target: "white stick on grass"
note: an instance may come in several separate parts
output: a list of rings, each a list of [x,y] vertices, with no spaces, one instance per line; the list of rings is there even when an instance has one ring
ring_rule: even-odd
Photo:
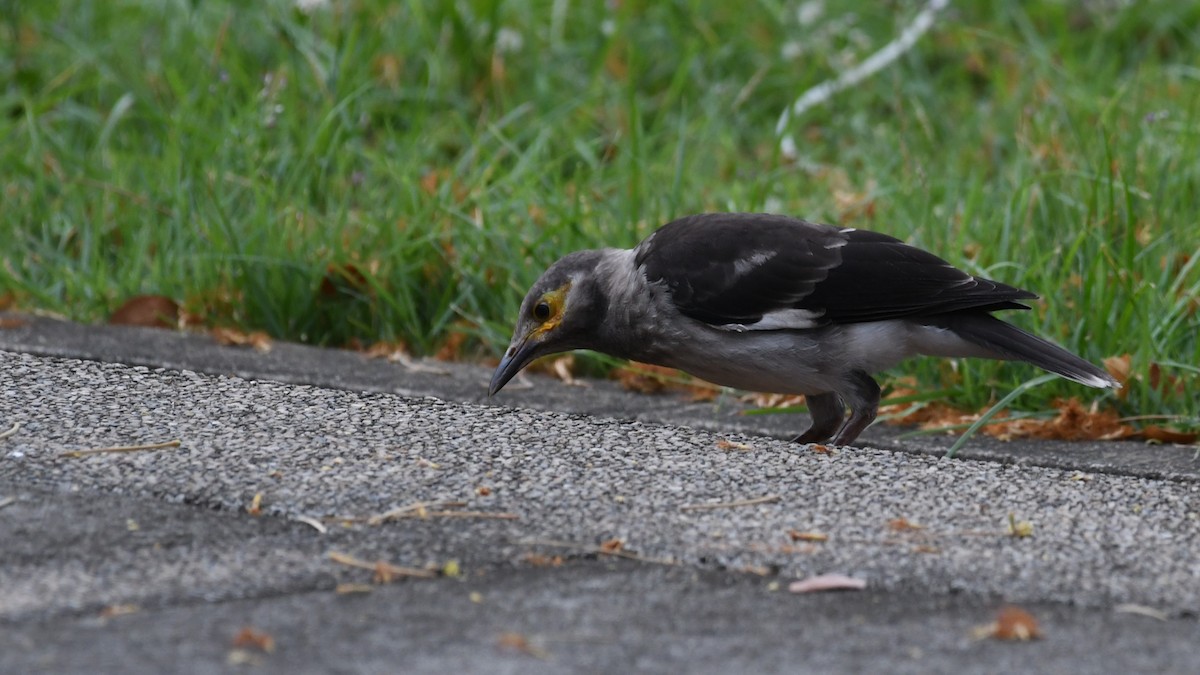
[[[776,135],[781,137],[781,146],[786,154],[794,154],[795,143],[790,134],[784,135],[793,117],[798,117],[808,110],[829,100],[836,93],[855,85],[886,67],[910,49],[933,25],[937,14],[949,4],[949,0],[930,0],[899,36],[853,68],[845,71],[833,79],[827,80],[807,90],[790,106],[783,111],[776,127]]]

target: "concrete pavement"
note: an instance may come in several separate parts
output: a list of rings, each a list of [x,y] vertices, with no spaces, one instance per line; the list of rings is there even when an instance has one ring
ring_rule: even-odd
[[[116,327],[95,328],[38,320],[0,335],[0,432],[19,422],[0,449],[0,588],[0,672],[223,672],[245,661],[269,671],[351,672],[544,671],[850,672],[881,668],[899,672],[1091,671],[1199,672],[1200,486],[1195,449],[1140,446],[974,443],[972,459],[944,460],[933,455],[949,441],[899,442],[884,429],[862,439],[872,449],[843,449],[829,456],[773,439],[804,425],[797,418],[739,416],[733,400],[709,405],[628,394],[604,382],[582,389],[547,380],[498,402],[570,409],[571,414],[477,404],[488,373],[476,367],[438,363],[414,369],[339,352],[277,344],[269,354],[213,346],[203,337]],[[1029,645],[975,640],[970,632],[1004,602],[1019,602],[1041,619],[1047,639]],[[336,593],[337,584],[369,584],[374,573],[331,561],[330,553],[442,572],[442,576],[370,586],[369,593]],[[785,592],[790,579],[837,571],[868,580],[866,592],[800,596]],[[71,457],[69,451],[159,441],[180,438],[180,448]],[[277,645],[271,654],[234,647],[233,636],[246,624],[270,634]],[[429,503],[424,518],[404,517],[373,524],[369,518],[419,502]],[[1030,538],[1010,536],[1010,516],[1033,526]],[[888,525],[898,517],[923,527],[909,532]],[[823,543],[796,537],[810,531],[829,536]],[[719,506],[740,500],[764,500],[749,506]]]

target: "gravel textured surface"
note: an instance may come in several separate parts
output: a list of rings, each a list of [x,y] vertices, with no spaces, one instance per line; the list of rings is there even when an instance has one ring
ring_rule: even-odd
[[[1200,483],[1194,449],[1115,444],[976,444],[972,456],[999,460],[940,459],[941,438],[898,444],[877,428],[867,440],[888,450],[843,448],[829,455],[769,438],[804,420],[740,417],[734,409],[630,395],[601,382],[585,389],[548,381],[506,393],[505,403],[593,412],[586,416],[473,404],[487,372],[460,364],[408,369],[343,353],[280,344],[267,355],[210,345],[203,338],[158,331],[82,327],[42,320],[0,334],[0,348],[18,338],[18,350],[187,365],[211,374],[0,352],[0,672],[104,673],[223,672],[249,664],[258,672],[909,672],[1199,672]],[[1037,615],[1046,638],[1032,643],[1004,643],[971,637],[1004,602],[1017,602]],[[824,572],[850,573],[869,581],[867,592],[800,596],[786,592],[790,580]],[[376,560],[455,574],[371,585]],[[271,635],[277,648],[269,654],[233,644],[244,625]],[[370,516],[425,501],[428,516],[369,524]],[[71,456],[70,452],[172,440],[180,447]],[[716,433],[648,421],[672,419],[725,431]],[[616,540],[631,561],[596,552]],[[335,563],[331,552],[357,557],[367,569]],[[1013,522],[1031,528],[1031,537],[1011,536]],[[335,593],[346,582],[370,592]],[[827,541],[807,541],[802,533],[827,534]],[[888,526],[899,518],[922,529]]]
[[[866,578],[873,589],[919,593],[966,592],[1016,601],[1063,601],[1097,607],[1133,601],[1178,613],[1200,610],[1200,484],[985,462],[954,461],[865,449],[839,449],[832,454],[762,438],[724,436],[681,428],[210,376],[4,353],[0,355],[2,424],[21,423],[18,431],[0,444],[0,482],[123,495],[242,514],[260,492],[264,522],[293,533],[286,546],[244,548],[235,539],[204,551],[211,559],[191,559],[188,546],[153,549],[122,546],[139,535],[136,523],[112,535],[112,558],[103,569],[66,568],[62,577],[42,578],[40,565],[7,547],[0,575],[0,616],[21,616],[51,609],[66,598],[78,607],[156,595],[169,583],[200,597],[239,596],[238,568],[249,565],[278,570],[276,583],[286,588],[290,579],[355,575],[326,561],[323,551],[341,545],[355,555],[417,566],[455,558],[467,566],[518,562],[530,551],[552,551],[551,541],[587,547],[615,538],[641,556],[703,567],[778,571],[785,579],[836,571]],[[368,516],[418,501],[463,501],[455,510],[513,515],[517,518],[451,517],[343,526],[336,519]],[[70,458],[64,452],[100,446],[158,442],[180,438],[181,448]],[[770,504],[702,510],[687,507],[775,496]],[[162,579],[147,579],[136,556],[160,556]],[[791,531],[827,533],[827,543],[792,541]],[[1029,538],[1009,536],[1010,518],[1033,525]],[[300,516],[327,521],[328,535],[293,520]],[[888,523],[899,517],[923,527],[920,531],[894,531]],[[0,513],[10,529],[17,510]]]

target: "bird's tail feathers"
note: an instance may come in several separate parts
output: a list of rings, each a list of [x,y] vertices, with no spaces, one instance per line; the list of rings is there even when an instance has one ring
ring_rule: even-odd
[[[1028,362],[1040,368],[1084,385],[1097,388],[1121,388],[1119,382],[1108,373],[1086,360],[1053,343],[1029,333],[987,313],[955,313],[937,317],[932,324],[952,331],[963,339],[995,353],[998,358]]]

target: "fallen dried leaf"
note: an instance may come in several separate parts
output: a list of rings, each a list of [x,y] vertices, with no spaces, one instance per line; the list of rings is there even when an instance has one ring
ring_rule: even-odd
[[[998,610],[996,618],[992,623],[975,628],[972,633],[976,639],[989,638],[1007,641],[1028,641],[1042,638],[1042,634],[1035,618],[1025,610],[1015,606],[1006,606]]]
[[[902,517],[898,518],[894,518],[889,520],[887,524],[888,529],[895,532],[918,531],[926,529],[925,527],[912,522]]]
[[[599,550],[602,552],[611,554],[624,551],[625,547],[624,541],[618,538],[613,538],[602,542],[599,546]]]
[[[106,619],[129,615],[140,611],[140,607],[135,604],[115,604],[104,607],[100,613],[100,617]]]
[[[1128,384],[1132,370],[1132,358],[1131,354],[1127,353],[1122,355],[1108,357],[1103,359],[1103,364],[1108,373],[1122,386],[1118,393],[1118,397],[1124,399],[1128,394]]]
[[[1196,432],[1182,432],[1154,425],[1150,425],[1143,428],[1140,433],[1143,438],[1149,441],[1186,445],[1195,443],[1200,434]]]
[[[250,649],[256,649],[265,653],[273,653],[275,649],[275,641],[272,636],[251,626],[245,626],[234,636],[232,644],[235,648]]]
[[[262,512],[262,506],[263,496],[261,492],[259,492],[254,495],[250,504],[247,508],[247,513],[253,516],[259,516]]]
[[[456,361],[462,358],[466,346],[471,336],[471,332],[474,328],[472,324],[462,321],[457,321],[450,327],[442,344],[433,355],[435,359],[443,361]]]
[[[829,537],[826,533],[808,531],[806,532],[792,529],[787,532],[789,537],[793,542],[797,541],[816,542],[823,542],[828,541]]]
[[[559,555],[548,556],[543,554],[535,553],[530,552],[524,555],[521,559],[526,563],[535,567],[560,567],[564,562],[564,558]]]
[[[836,573],[830,573],[791,582],[788,587],[788,591],[794,593],[805,593],[841,590],[864,590],[868,584],[865,580]]]
[[[357,264],[350,263],[346,264],[329,264],[325,274],[320,283],[318,291],[320,299],[328,300],[338,298],[339,296],[357,299],[371,294],[372,287],[367,276]]]
[[[800,407],[806,402],[802,395],[773,394],[767,393],[751,393],[742,399],[758,408],[769,409],[779,409]]]
[[[636,362],[631,362],[612,371],[612,377],[618,380],[621,385],[628,390],[642,393],[651,394],[672,391],[687,393],[692,401],[711,401],[721,392],[718,386],[692,377],[676,369]]]
[[[256,331],[248,333],[236,329],[224,327],[210,329],[209,333],[216,343],[223,346],[249,346],[260,352],[268,352],[271,348],[271,339],[264,331]]]
[[[497,646],[501,648],[520,652],[540,659],[548,657],[548,652],[533,645],[525,635],[514,632],[504,632],[497,639]]]
[[[590,386],[588,382],[575,378],[573,374],[573,370],[575,365],[575,359],[573,354],[569,354],[551,359],[551,371],[553,375],[567,385],[585,387]]]
[[[399,354],[407,356],[408,348],[406,344],[401,341],[380,341],[374,343],[359,350],[362,354],[368,358],[382,358],[390,360],[397,360],[395,355]]]
[[[179,304],[167,297],[155,295],[141,295],[130,298],[110,316],[108,323],[114,325],[126,325],[159,328],[177,328],[180,324],[181,313]]]

